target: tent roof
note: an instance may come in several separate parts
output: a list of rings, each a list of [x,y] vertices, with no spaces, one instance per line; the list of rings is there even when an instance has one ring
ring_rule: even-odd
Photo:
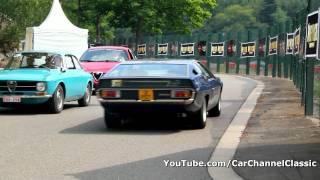
[[[60,3],[59,0],[53,0],[53,3],[50,11],[48,15],[44,21],[40,26],[34,28],[37,29],[39,31],[43,32],[52,31],[69,32],[69,31],[81,33],[88,33],[88,31],[89,30],[80,28],[72,24],[69,19],[68,19],[64,13]]]

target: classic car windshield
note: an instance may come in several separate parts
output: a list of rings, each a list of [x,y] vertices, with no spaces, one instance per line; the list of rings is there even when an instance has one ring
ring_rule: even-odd
[[[187,65],[183,64],[159,64],[154,63],[150,64],[122,64],[118,66],[109,73],[108,72],[108,76],[115,77],[133,77],[137,76],[158,77],[186,77],[188,73],[188,70]]]
[[[13,57],[6,67],[6,69],[10,69],[29,68],[45,68],[54,69],[60,67],[61,67],[62,61],[60,58],[53,58],[53,56],[49,54],[45,53],[27,53],[25,54],[20,54]]]
[[[97,50],[90,50],[86,51],[82,57],[81,56],[80,61],[84,62],[88,61],[87,62],[93,61],[94,62],[101,62],[114,61],[119,62],[123,61],[128,60],[128,56],[126,54],[124,50],[108,49],[101,49]]]

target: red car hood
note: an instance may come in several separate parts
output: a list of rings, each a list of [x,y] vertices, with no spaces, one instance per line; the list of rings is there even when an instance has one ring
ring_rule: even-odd
[[[81,64],[85,71],[90,72],[101,72],[105,73],[107,72],[116,65],[120,63],[118,62],[81,62]]]

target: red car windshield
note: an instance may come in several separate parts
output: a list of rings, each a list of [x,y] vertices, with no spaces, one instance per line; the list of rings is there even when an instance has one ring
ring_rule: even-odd
[[[124,50],[108,49],[96,49],[94,50],[88,50],[84,53],[80,59],[81,62],[106,62],[111,61],[120,62],[128,60],[128,57],[125,51]]]

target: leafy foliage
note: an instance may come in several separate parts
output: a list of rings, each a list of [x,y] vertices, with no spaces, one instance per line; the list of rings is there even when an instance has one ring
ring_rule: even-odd
[[[288,20],[292,17],[295,17],[297,12],[307,7],[307,0],[285,0],[287,1],[279,0],[218,0],[218,7],[211,13],[213,14],[212,18],[208,20],[204,28],[197,31],[213,32],[230,31],[235,30],[237,31],[250,28],[266,28],[273,25],[273,24],[282,23]]]
[[[226,7],[223,12],[220,12],[215,15],[210,21],[206,27],[208,29],[212,32],[226,32],[235,30],[240,31],[242,31],[249,28],[257,28],[262,26],[262,24],[258,22],[258,21],[255,15],[254,17],[255,10],[248,6],[236,5],[231,5],[227,7]]]
[[[153,0],[132,0],[130,1],[120,0],[115,8],[115,12],[116,16],[112,24],[117,27],[128,28],[132,29],[136,37],[136,39],[140,39],[141,36],[146,33],[149,34],[160,34],[168,32],[185,33],[190,33],[193,29],[202,27],[205,21],[206,20],[211,17],[211,12],[216,4],[216,0],[177,0],[173,1],[161,0],[157,1]]]
[[[18,47],[19,40],[24,38],[26,26],[27,27],[38,25],[42,22],[49,10],[51,5],[50,0],[13,0],[15,1],[9,0],[0,0],[0,13],[2,14],[0,17],[0,51],[5,53],[13,49]]]

